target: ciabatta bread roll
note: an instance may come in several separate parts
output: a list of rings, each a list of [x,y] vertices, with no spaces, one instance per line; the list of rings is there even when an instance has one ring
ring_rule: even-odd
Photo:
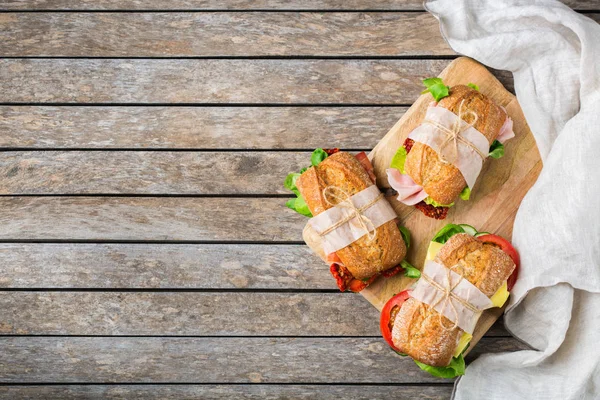
[[[310,168],[301,175],[296,184],[311,212],[315,216],[332,207],[324,198],[323,191],[327,186],[334,186],[339,188],[350,195],[360,192],[375,183],[368,172],[355,156],[345,152],[338,152],[328,157],[318,165]],[[359,280],[366,280],[377,274],[397,266],[404,258],[406,254],[406,247],[395,221],[389,221],[377,228],[375,239],[370,241],[366,235],[344,248],[335,252],[345,267],[349,270],[353,277]],[[384,199],[380,201],[388,201]]]

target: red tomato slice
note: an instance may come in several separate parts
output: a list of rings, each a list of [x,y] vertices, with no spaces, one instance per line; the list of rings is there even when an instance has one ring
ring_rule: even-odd
[[[392,323],[391,319],[394,318],[395,319],[397,312],[405,301],[409,298],[410,290],[404,290],[393,297],[386,303],[382,310],[380,320],[380,328],[382,335],[384,339],[395,351],[399,351],[394,345],[392,339]]]
[[[375,176],[373,167],[365,152],[361,152],[357,154],[356,153],[355,157],[361,164],[368,173],[370,177],[374,184],[376,181],[376,176]]]
[[[503,238],[499,236],[491,234],[480,236],[476,238],[485,243],[493,244],[499,247],[507,254],[511,257],[516,266],[513,272],[507,281],[507,288],[509,292],[513,287],[517,279],[520,262],[520,258],[518,252],[514,248],[510,242]]]

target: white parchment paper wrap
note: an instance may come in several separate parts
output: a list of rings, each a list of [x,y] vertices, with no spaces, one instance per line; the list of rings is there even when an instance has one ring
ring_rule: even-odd
[[[326,254],[330,254],[347,246],[368,233],[358,222],[356,216],[344,224],[323,236],[323,248]],[[310,219],[308,222],[316,232],[320,234],[339,221],[353,214],[354,210],[344,207],[337,205]],[[370,220],[369,227],[374,229],[397,217],[396,213],[386,199],[382,198],[361,213]],[[380,195],[380,191],[375,184],[350,197],[350,199],[356,208],[363,207],[371,202]]]
[[[481,311],[476,313],[462,304],[451,296],[448,301],[443,300],[444,293],[439,290],[424,279],[419,279],[416,287],[412,292],[410,296],[428,305],[438,304],[433,308],[454,323],[465,332],[472,334],[482,311],[489,308],[493,307],[491,300],[476,287],[466,279],[462,278],[458,273],[450,270],[450,278],[451,282],[447,282],[447,274],[448,270],[445,266],[434,261],[426,261],[422,274],[427,276],[444,288],[453,286],[459,282],[452,292],[462,299],[469,303]],[[454,305],[456,312],[455,314],[452,308],[450,302]]]
[[[483,165],[483,161],[480,155],[466,144],[458,142],[458,155],[453,164],[462,174],[469,188],[473,188]],[[440,154],[440,147],[447,138],[447,134],[432,125],[423,123],[410,133],[408,137],[413,140],[427,145],[433,149],[436,153]],[[436,122],[450,129],[459,117],[455,114],[445,108],[437,106],[430,106],[427,110],[425,118]],[[470,142],[486,156],[489,152],[489,144],[486,137],[480,132],[473,127],[469,127],[460,133],[463,138]],[[444,147],[444,152],[452,151],[453,142]],[[461,128],[464,129],[468,124],[461,119]]]

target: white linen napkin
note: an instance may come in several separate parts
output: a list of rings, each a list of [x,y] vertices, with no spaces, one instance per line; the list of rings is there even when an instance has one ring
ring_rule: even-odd
[[[544,164],[540,177],[523,201],[514,224],[513,243],[521,255],[521,270],[505,316],[505,323],[508,330],[535,349],[510,353],[482,355],[468,367],[465,375],[455,384],[455,400],[488,399],[600,399],[600,26],[592,20],[571,10],[559,1],[437,0],[426,2],[426,8],[439,19],[442,33],[455,51],[471,57],[493,68],[513,71],[516,94],[538,145]]]

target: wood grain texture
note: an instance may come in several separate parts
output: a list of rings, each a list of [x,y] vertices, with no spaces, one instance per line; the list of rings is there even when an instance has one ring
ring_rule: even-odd
[[[422,1],[418,0],[295,0],[292,4],[287,0],[228,0],[224,1],[214,0],[148,0],[141,2],[137,0],[4,0],[1,9],[6,10],[152,10],[222,10],[226,9],[237,10],[276,9],[295,10],[385,10],[413,11],[423,9]],[[597,0],[562,0],[565,4],[578,10],[599,10],[600,6]]]
[[[205,293],[188,292],[184,293],[98,292],[8,292],[0,296],[0,334],[47,335],[162,335],[233,336],[379,336],[379,313],[366,301],[358,296],[335,293],[244,293],[227,292]]]
[[[403,114],[408,107],[178,107],[96,107],[0,106],[0,148],[110,148],[133,149],[145,148],[210,149],[312,149],[324,146],[333,146],[349,149],[371,149]]]
[[[394,385],[379,386],[375,385],[255,385],[146,385],[101,385],[3,386],[0,390],[0,400],[12,400],[25,398],[31,400],[144,400],[220,400],[226,398],[231,398],[249,400],[286,400],[290,399],[301,400],[337,400],[342,399],[365,400],[380,399],[411,400],[417,398],[431,400],[447,400],[451,395],[453,387],[450,383],[446,385],[426,386]]]
[[[34,9],[51,10],[178,10],[254,10],[267,9],[278,10],[282,9],[301,10],[327,10],[334,9],[357,10],[365,9],[374,10],[422,10],[422,2],[418,0],[296,0],[292,3],[288,0],[157,0],[146,0],[141,2],[137,0],[5,0],[2,5],[2,9],[11,10],[30,10]]]
[[[337,287],[327,268],[317,260],[308,247],[297,245],[250,245],[130,244],[67,244],[45,243],[0,243],[0,265],[10,265],[0,279],[0,288],[101,289],[329,289],[336,291]],[[509,336],[500,320],[485,334],[489,336]],[[257,293],[238,293],[243,297],[239,304],[249,303]],[[360,307],[364,303],[354,297],[353,301]],[[376,329],[375,324],[363,329]],[[57,304],[65,301],[60,299]]]
[[[250,104],[267,103],[294,104],[405,104],[412,103],[421,91],[423,78],[437,75],[449,64],[450,60],[283,60],[141,59],[4,59],[0,61],[0,79],[3,83],[3,89],[0,93],[0,102],[9,103],[31,102],[40,103],[204,103],[223,104],[227,103]],[[498,73],[505,86],[512,87],[512,75],[504,73]]]
[[[241,13],[172,13],[16,13],[0,17],[0,53],[6,56],[122,57],[211,57],[234,56],[426,56],[455,55],[439,34],[438,21],[428,13],[336,13],[263,12]]]
[[[305,245],[243,245],[227,244],[223,245],[171,244],[67,244],[45,243],[0,243],[0,265],[9,266],[0,277],[0,288],[65,288],[120,289],[124,288],[155,289],[338,289],[326,266],[320,263]]]
[[[163,194],[196,195],[225,195],[252,194],[267,195],[292,193],[283,187],[283,180],[288,173],[297,171],[310,165],[311,152],[228,152],[224,153],[206,152],[125,152],[63,151],[22,152],[0,152],[0,194]]]
[[[410,358],[397,355],[380,338],[153,338],[111,337],[97,338],[75,337],[1,337],[0,342],[0,373],[3,383],[29,382],[84,383],[162,382],[201,383],[362,383],[373,382],[384,383],[440,382],[440,380],[419,369]],[[513,351],[528,348],[513,338],[484,338],[467,359],[471,360],[483,352]]]
[[[300,241],[302,227],[307,218],[285,207],[286,198],[173,198],[83,197],[2,197],[0,201],[0,227],[0,239],[35,240],[146,240],[160,241],[164,240],[185,241]]]

